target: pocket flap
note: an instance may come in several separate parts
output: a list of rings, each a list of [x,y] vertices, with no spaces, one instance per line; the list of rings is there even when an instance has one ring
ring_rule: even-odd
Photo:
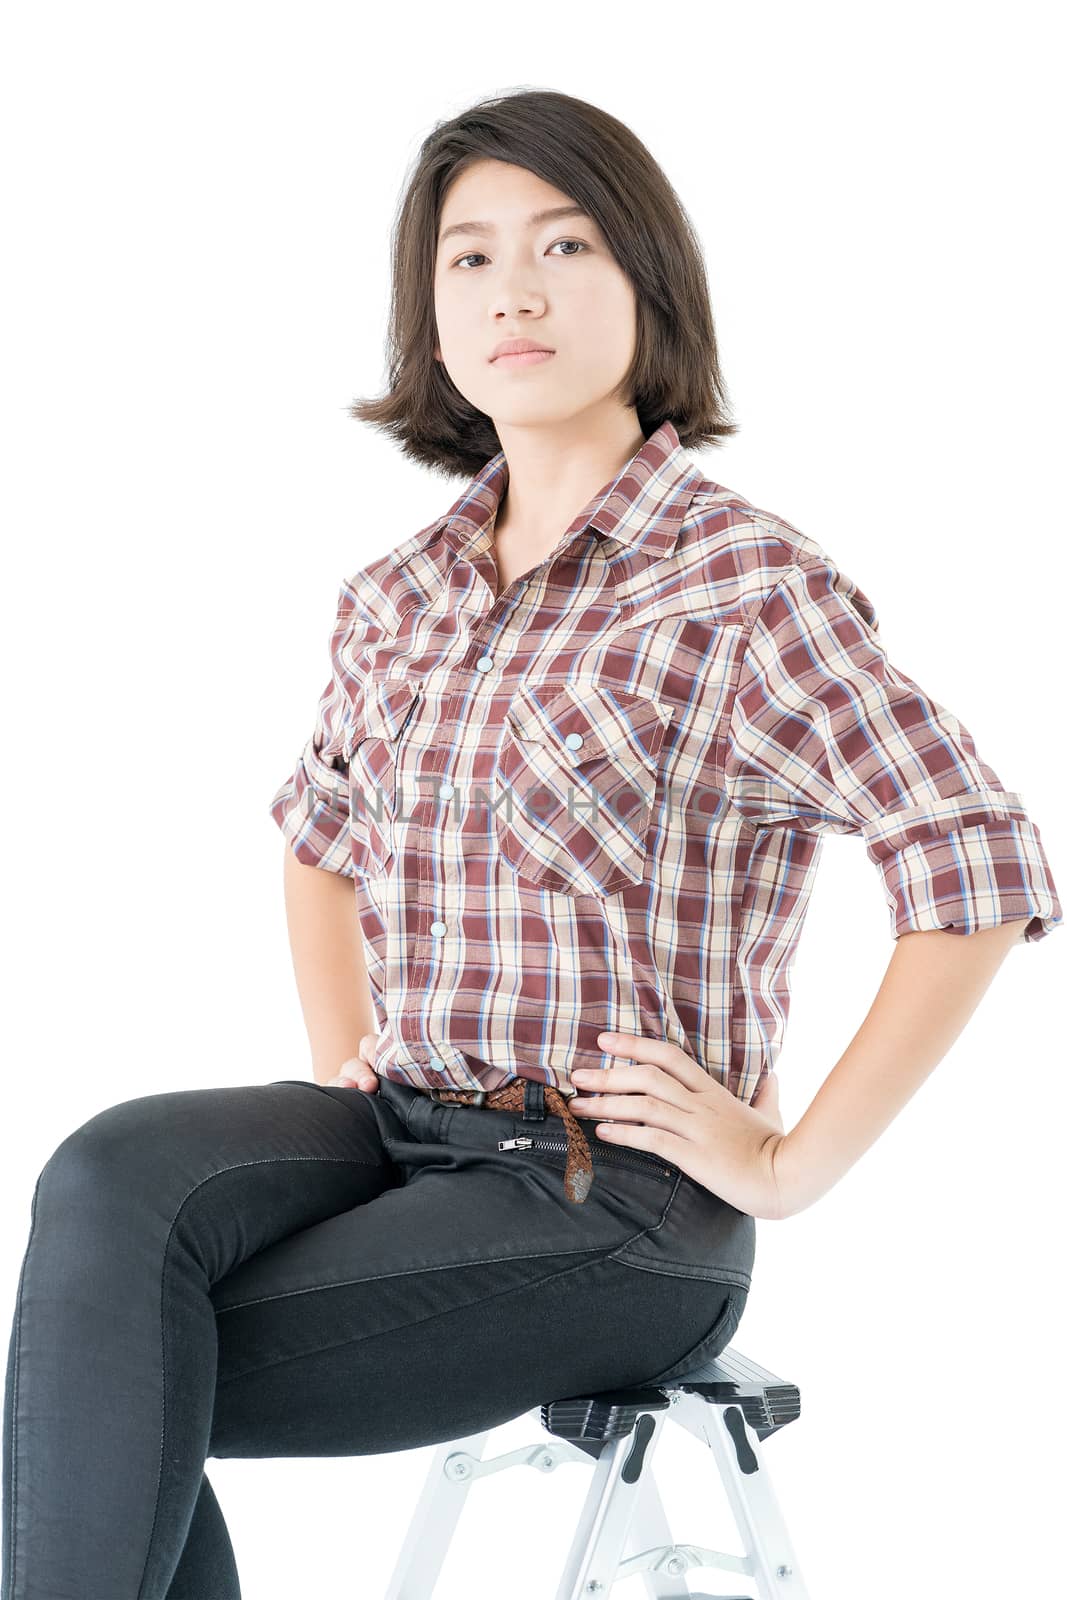
[[[520,739],[551,745],[575,765],[588,759],[629,750],[651,766],[657,762],[662,741],[673,711],[671,706],[620,686],[561,684],[519,685],[505,714],[513,733]]]
[[[391,678],[377,681],[368,685],[364,701],[365,733],[389,740],[398,738],[421,692],[421,682],[404,678]]]

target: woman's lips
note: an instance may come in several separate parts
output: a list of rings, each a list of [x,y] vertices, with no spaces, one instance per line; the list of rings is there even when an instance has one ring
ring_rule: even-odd
[[[492,364],[498,365],[517,366],[533,365],[549,359],[556,352],[547,350],[540,350],[515,353],[505,353],[495,358]]]

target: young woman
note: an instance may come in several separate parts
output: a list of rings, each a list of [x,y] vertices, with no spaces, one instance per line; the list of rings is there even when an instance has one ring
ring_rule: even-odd
[[[210,1457],[372,1454],[426,1445],[500,1423],[552,1397],[680,1376],[721,1351],[737,1328],[751,1282],[755,1220],[791,1216],[827,1191],[882,1132],[960,1032],[1012,943],[1044,937],[1063,915],[1036,828],[954,717],[886,659],[872,602],[812,538],[703,475],[687,450],[730,435],[704,270],[690,225],[665,176],[625,125],[561,93],[525,92],[488,101],[436,128],[424,143],[397,224],[389,394],[353,412],[390,431],[408,456],[466,480],[448,512],[343,582],[331,638],[331,672],[308,743],[271,807],[285,837],[286,913],[315,1079],[150,1095],[105,1108],[62,1142],[39,1175],[11,1336],[5,1402],[3,1599],[187,1600],[240,1595],[232,1551],[204,1466]],[[771,1074],[787,1016],[789,975],[823,836],[859,834],[883,882],[896,944],[886,978],[862,1029],[796,1128],[782,1128]]]

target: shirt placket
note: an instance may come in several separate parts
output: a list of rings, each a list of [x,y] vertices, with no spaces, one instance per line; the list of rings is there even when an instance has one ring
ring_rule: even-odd
[[[416,854],[417,907],[412,915],[408,986],[412,1013],[421,1015],[422,999],[430,985],[438,939],[448,932],[434,933],[435,848],[441,821],[437,800],[440,782],[451,762],[463,796],[475,754],[460,743],[457,720],[465,701],[469,703],[471,674],[490,674],[494,668],[493,646],[502,647],[511,629],[522,627],[522,617],[537,609],[537,593],[530,597],[529,588],[538,575],[547,580],[553,564],[570,550],[586,530],[581,528],[562,541],[537,567],[507,587],[471,625],[466,646],[452,663],[450,684],[444,696],[442,718],[450,732],[449,739],[431,752],[425,771],[435,792],[420,815],[414,848]],[[492,555],[483,554],[493,535],[491,524],[457,554],[457,559],[469,559],[492,593],[484,560],[495,566]],[[428,1052],[420,1049],[421,1065],[429,1065]],[[458,742],[460,759],[455,761]]]

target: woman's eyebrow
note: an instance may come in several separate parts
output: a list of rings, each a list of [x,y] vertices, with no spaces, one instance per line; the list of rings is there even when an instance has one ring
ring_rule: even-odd
[[[578,205],[565,205],[545,209],[532,213],[527,220],[527,226],[537,226],[546,221],[564,217],[581,217],[592,223],[593,219]],[[472,220],[451,225],[440,234],[438,244],[442,244],[450,237],[460,234],[492,234],[497,231],[493,222]]]

